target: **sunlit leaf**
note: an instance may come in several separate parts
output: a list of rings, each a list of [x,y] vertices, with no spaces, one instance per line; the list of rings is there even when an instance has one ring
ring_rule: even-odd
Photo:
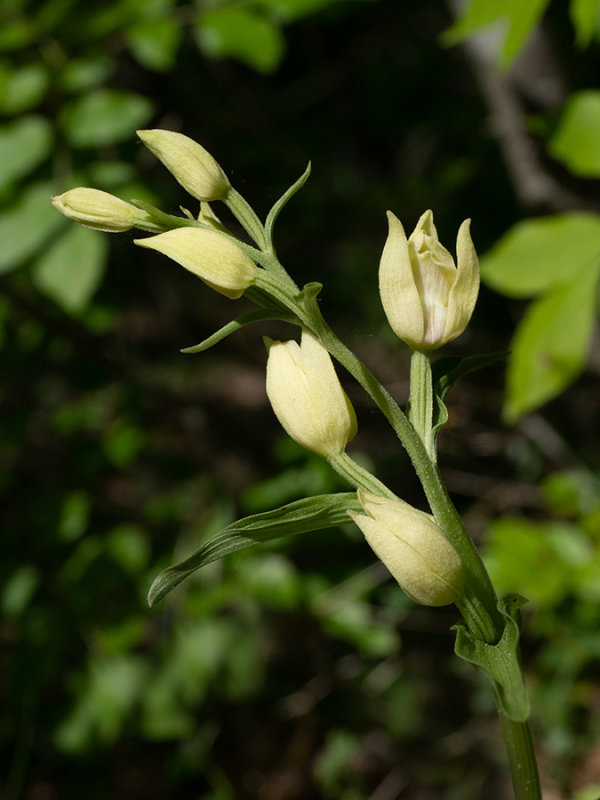
[[[528,297],[570,282],[590,266],[600,261],[600,216],[586,213],[567,213],[520,222],[513,226],[481,260],[481,275],[483,281],[494,289],[511,297]]]
[[[600,177],[600,91],[589,90],[575,93],[570,96],[562,112],[557,128],[550,141],[548,147],[550,154],[578,176],[593,178]]]
[[[456,44],[478,33],[492,24],[497,23],[502,26],[502,44],[498,52],[499,63],[507,67],[522,48],[548,6],[549,0],[530,0],[526,2],[519,0],[510,0],[500,3],[495,0],[472,0],[460,18],[442,35],[442,41],[448,45]]]
[[[580,372],[585,364],[595,320],[596,308],[596,296],[600,264],[588,265],[572,283],[549,292],[531,304],[518,328],[512,344],[512,353],[508,363],[507,384],[507,394],[504,413],[507,420],[513,421],[559,394]]]
[[[600,0],[571,0],[569,8],[570,16],[577,35],[577,45],[581,48],[588,46],[600,28]]]

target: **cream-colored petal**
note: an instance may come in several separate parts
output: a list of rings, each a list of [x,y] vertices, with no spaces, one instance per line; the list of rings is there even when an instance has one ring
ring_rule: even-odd
[[[389,231],[380,262],[379,273],[379,285],[381,301],[388,321],[397,336],[412,347],[419,347],[423,342],[425,327],[423,311],[412,268],[407,239],[401,222],[392,212],[387,211]]]
[[[338,380],[331,358],[324,347],[308,331],[303,331],[301,345],[293,341],[268,343],[269,355],[267,366],[267,394],[277,417],[288,434],[303,446],[326,458],[340,454],[356,432],[356,419],[354,411]]]
[[[479,260],[470,235],[470,220],[465,220],[460,227],[457,238],[457,271],[456,278],[450,290],[448,306],[448,315],[443,339],[444,343],[451,341],[460,335],[466,327],[474,311],[478,295],[480,283]]]

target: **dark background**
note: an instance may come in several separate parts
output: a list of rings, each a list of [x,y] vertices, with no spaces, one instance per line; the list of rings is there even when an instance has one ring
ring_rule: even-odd
[[[133,246],[134,232],[111,236],[105,275],[88,302],[70,310],[41,289],[35,263],[52,238],[0,279],[1,355],[0,499],[3,543],[0,567],[0,787],[5,800],[200,798],[220,800],[422,800],[511,797],[490,691],[475,672],[452,656],[456,610],[417,608],[399,591],[354,528],[314,533],[234,555],[201,571],[150,612],[144,598],[153,577],[233,519],[308,495],[346,488],[324,463],[285,439],[265,398],[263,334],[286,338],[296,332],[275,323],[252,327],[199,356],[178,354],[248,307],[247,300],[228,301],[164,258]],[[322,281],[322,310],[334,328],[403,403],[408,394],[408,352],[387,327],[377,293],[377,266],[386,235],[385,211],[391,207],[410,231],[423,210],[433,208],[441,239],[452,250],[461,220],[471,216],[473,239],[482,254],[516,221],[530,215],[597,206],[597,182],[575,178],[546,155],[528,120],[542,119],[548,127],[568,92],[597,82],[598,48],[576,51],[566,3],[552,3],[528,57],[497,77],[499,88],[518,103],[521,123],[550,189],[536,195],[528,171],[513,172],[510,135],[503,135],[496,94],[468,47],[443,48],[438,38],[453,20],[444,2],[369,1],[328,6],[282,27],[286,51],[273,70],[261,72],[233,58],[212,58],[194,36],[194,19],[203,6],[114,3],[115,21],[104,23],[104,3],[6,3],[6,20],[28,23],[29,38],[4,49],[4,70],[40,62],[49,76],[46,90],[29,109],[52,122],[52,155],[2,196],[6,209],[30,180],[51,180],[54,193],[82,184],[107,189],[126,199],[141,191],[172,214],[190,198],[131,133],[74,147],[68,112],[74,101],[60,76],[72,59],[101,55],[111,63],[101,85],[149,98],[154,107],[137,126],[181,130],[207,147],[262,217],[312,160],[312,177],[279,218],[276,234],[279,256],[296,282]],[[502,363],[467,378],[449,396],[450,422],[440,438],[440,462],[447,485],[503,591],[518,591],[533,600],[525,615],[524,662],[534,699],[533,723],[547,799],[582,797],[577,791],[600,781],[598,581],[580,582],[580,567],[598,556],[598,366],[592,355],[584,374],[568,392],[511,428],[500,421],[505,380]],[[362,391],[340,375],[359,415],[359,433],[351,449],[402,497],[423,508],[424,499],[405,455]],[[483,287],[471,326],[444,354],[505,351],[526,306]],[[159,25],[163,16],[176,20],[181,35],[168,63],[149,67],[132,45],[131,32],[142,18]],[[104,176],[94,164],[127,165]],[[493,526],[501,515],[514,521],[504,529]]]

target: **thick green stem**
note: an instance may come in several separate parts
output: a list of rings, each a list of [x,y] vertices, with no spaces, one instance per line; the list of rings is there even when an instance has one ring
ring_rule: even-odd
[[[410,392],[410,420],[419,435],[429,457],[433,463],[437,462],[433,432],[433,391],[431,365],[430,356],[426,353],[414,350],[411,355]]]
[[[509,762],[515,796],[515,800],[541,800],[541,791],[539,777],[530,728],[527,722],[521,723],[515,722],[508,718],[499,707],[498,711]]]

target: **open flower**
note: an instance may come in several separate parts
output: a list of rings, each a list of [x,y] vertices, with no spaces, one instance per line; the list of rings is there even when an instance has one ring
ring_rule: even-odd
[[[463,221],[457,239],[457,266],[446,248],[440,243],[431,211],[426,211],[420,218],[414,231],[407,240],[402,224],[392,212],[388,211],[389,233],[381,258],[379,274],[380,294],[385,313],[394,332],[414,350],[428,350],[437,348],[459,336],[463,332],[471,317],[477,299],[480,279],[478,258],[469,232],[470,220]]]
[[[167,168],[190,195],[201,201],[222,200],[230,189],[230,182],[220,166],[210,153],[192,139],[178,132],[158,129],[136,131],[139,137],[146,146]]]
[[[103,231],[114,232],[121,232],[129,230],[140,222],[147,220],[147,214],[131,204],[109,193],[97,189],[84,187],[78,187],[51,198],[52,204],[64,215],[84,226]]]
[[[375,495],[358,489],[358,498],[366,514],[348,512],[363,533],[367,541],[375,553],[386,566],[405,592],[417,603],[429,606],[443,606],[454,602],[462,596],[464,581],[463,565],[460,558],[453,546],[430,516],[399,500]]]
[[[307,331],[303,329],[300,346],[295,340],[286,342],[266,340],[269,352],[268,356],[266,386],[269,399],[277,417],[288,434],[301,445],[325,458],[329,458],[342,453],[357,431],[357,424],[354,410],[338,379],[329,352]]]
[[[164,254],[201,278],[207,285],[231,299],[238,299],[257,277],[260,268],[235,244],[217,231],[196,227],[181,227],[150,237],[134,240],[135,244]]]

